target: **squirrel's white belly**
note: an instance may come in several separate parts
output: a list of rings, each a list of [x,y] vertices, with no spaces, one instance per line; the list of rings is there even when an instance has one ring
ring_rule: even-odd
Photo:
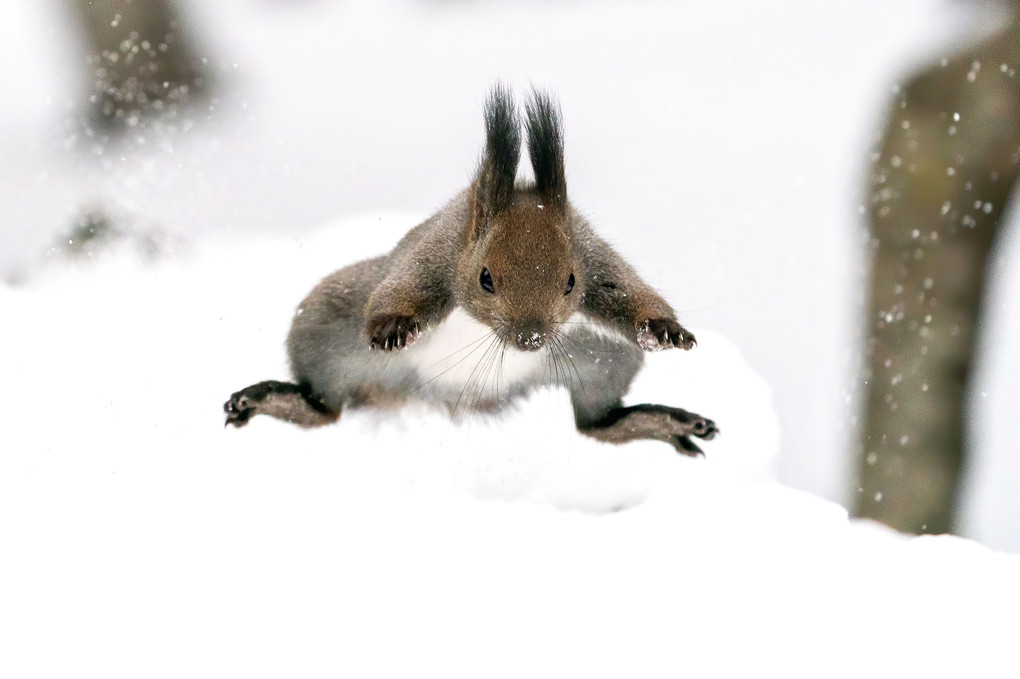
[[[537,381],[548,368],[547,348],[525,352],[499,342],[492,329],[477,321],[461,308],[457,306],[438,326],[426,329],[414,344],[400,353],[400,359],[407,361],[421,378],[425,393],[445,392],[473,394],[477,397],[496,397],[519,385]]]

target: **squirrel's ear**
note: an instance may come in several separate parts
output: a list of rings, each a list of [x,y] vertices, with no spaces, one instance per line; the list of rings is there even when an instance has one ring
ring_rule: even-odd
[[[528,141],[529,153],[535,176],[536,188],[546,203],[565,210],[567,203],[563,137],[558,106],[549,94],[535,90],[526,105]]]
[[[472,201],[472,240],[480,237],[484,232],[491,216],[508,208],[512,200],[521,148],[520,125],[515,104],[508,88],[498,83],[491,92],[485,106],[486,148],[484,158],[474,183]]]

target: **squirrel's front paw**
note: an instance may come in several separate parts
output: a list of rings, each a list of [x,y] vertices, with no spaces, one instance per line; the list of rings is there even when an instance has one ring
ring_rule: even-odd
[[[421,333],[421,326],[416,317],[384,314],[371,317],[367,322],[366,327],[372,349],[387,351],[406,348],[415,342]]]
[[[649,319],[639,326],[637,334],[637,341],[640,347],[647,351],[657,351],[677,347],[688,351],[697,343],[693,334],[681,326],[675,319]]]

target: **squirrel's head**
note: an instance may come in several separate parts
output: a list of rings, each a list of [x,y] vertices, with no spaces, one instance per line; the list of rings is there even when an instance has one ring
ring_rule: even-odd
[[[536,350],[545,346],[551,335],[579,309],[585,280],[570,226],[571,212],[566,195],[562,136],[557,109],[549,97],[536,92],[526,106],[529,154],[535,175],[535,185],[520,186],[515,182],[520,155],[520,126],[512,98],[506,89],[496,86],[487,102],[485,119],[487,135],[486,154],[472,188],[470,221],[465,228],[458,270],[458,302],[473,317],[492,328],[505,343],[521,350]]]

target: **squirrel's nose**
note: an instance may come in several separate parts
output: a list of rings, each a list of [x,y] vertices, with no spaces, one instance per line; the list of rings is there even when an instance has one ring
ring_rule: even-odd
[[[516,346],[519,350],[526,351],[534,351],[540,349],[544,346],[545,338],[545,334],[537,329],[537,327],[530,327],[513,333],[513,338]]]

